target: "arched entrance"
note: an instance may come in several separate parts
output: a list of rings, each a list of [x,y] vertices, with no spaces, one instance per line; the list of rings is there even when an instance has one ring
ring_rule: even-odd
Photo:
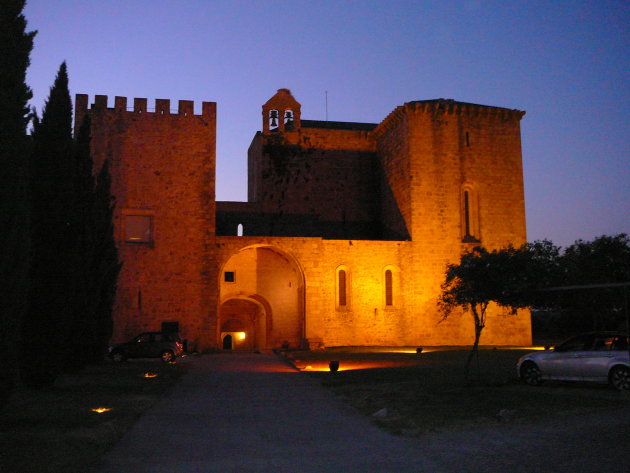
[[[254,300],[241,295],[235,295],[221,304],[219,313],[221,345],[224,350],[257,350],[266,346],[265,332],[266,312],[262,304]]]
[[[302,344],[304,337],[304,281],[303,272],[293,257],[277,247],[257,245],[244,248],[232,255],[225,264],[221,273],[219,314],[218,321],[219,346],[222,346],[226,335],[231,335],[233,350],[253,350],[286,346],[298,347]]]

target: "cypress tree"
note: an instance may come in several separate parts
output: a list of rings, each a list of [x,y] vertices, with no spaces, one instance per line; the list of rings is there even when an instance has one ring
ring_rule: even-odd
[[[27,23],[22,13],[25,4],[24,0],[3,0],[0,4],[0,105],[0,192],[0,285],[3,294],[0,300],[0,392],[0,408],[10,395],[14,381],[17,362],[16,353],[19,342],[19,328],[21,319],[26,307],[28,280],[29,248],[29,219],[27,161],[29,150],[29,143],[26,130],[30,117],[30,111],[27,105],[32,96],[31,89],[25,84],[26,71],[30,63],[30,54],[36,32],[26,32]]]
[[[32,387],[41,387],[51,384],[59,373],[70,343],[75,314],[76,224],[74,200],[75,196],[75,176],[73,158],[73,144],[71,132],[72,108],[68,87],[67,67],[64,61],[60,68],[43,111],[41,121],[35,123],[33,150],[30,162],[32,264],[30,270],[29,305],[22,327],[23,340],[21,344],[20,371],[24,383]]]
[[[74,331],[80,331],[77,340],[84,341],[81,345],[77,342],[74,346],[80,351],[74,358],[90,362],[97,362],[103,359],[112,331],[112,312],[118,274],[120,267],[113,229],[113,201],[110,191],[110,178],[107,160],[103,165],[95,182],[92,171],[93,163],[90,152],[90,118],[87,114],[76,138],[77,201],[78,217],[79,251],[77,291],[80,295],[78,302],[79,309]]]
[[[109,171],[109,163],[107,159],[101,168],[97,178],[94,200],[93,226],[95,235],[94,257],[91,271],[92,277],[96,284],[94,293],[95,307],[93,314],[95,322],[95,350],[93,354],[95,358],[104,352],[112,335],[113,325],[113,310],[119,272],[122,266],[118,258],[118,251],[115,243],[113,219],[114,201],[111,192],[111,177]]]

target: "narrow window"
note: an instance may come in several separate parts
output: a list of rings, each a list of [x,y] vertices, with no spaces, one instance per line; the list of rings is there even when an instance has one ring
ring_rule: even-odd
[[[338,273],[338,296],[339,306],[345,307],[347,304],[347,294],[346,289],[347,291],[346,280],[346,271],[341,269]]]
[[[238,224],[237,229],[237,236],[243,236],[243,224]]]
[[[230,283],[234,283],[235,281],[235,272],[233,271],[228,271],[224,272],[224,282]]]
[[[465,134],[465,141],[466,147],[470,147],[470,136],[468,131],[466,131]]]
[[[392,271],[388,269],[385,272],[385,306],[393,306],[393,276]]]
[[[464,193],[464,210],[465,230],[465,234],[464,238],[466,239],[471,237],[470,220],[470,198],[469,191],[465,190]]]
[[[461,214],[461,225],[462,241],[465,243],[480,243],[480,231],[478,205],[478,197],[473,186],[467,183],[461,190],[461,206],[460,210]]]

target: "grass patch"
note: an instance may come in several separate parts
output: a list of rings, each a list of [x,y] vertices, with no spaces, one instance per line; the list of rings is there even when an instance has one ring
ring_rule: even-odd
[[[292,355],[298,362],[297,367],[320,366],[330,360],[339,360],[341,369],[338,373],[314,371],[308,373],[371,419],[378,426],[394,434],[416,436],[431,432],[489,426],[505,423],[521,423],[536,422],[559,417],[629,406],[630,393],[616,391],[606,385],[590,385],[582,383],[547,383],[539,388],[522,385],[517,379],[515,368],[518,358],[531,350],[516,350],[490,349],[479,351],[479,369],[474,365],[471,371],[474,382],[465,383],[464,366],[469,352],[460,350],[434,351],[419,355],[406,353],[366,353],[364,357],[354,349],[345,354],[343,350],[296,353]],[[363,361],[374,363],[379,357],[391,366],[397,361],[403,366],[365,369],[352,369]],[[350,369],[342,372],[344,365]]]
[[[154,360],[139,360],[125,363],[107,363],[87,367],[79,373],[60,377],[51,388],[40,390],[32,390],[22,387],[16,388],[10,401],[0,413],[0,471],[30,473],[82,472],[97,460],[114,444],[118,441],[139,416],[151,406],[185,371],[185,364],[167,364]],[[105,407],[112,410],[99,414],[90,409]],[[146,372],[156,377],[145,377]]]

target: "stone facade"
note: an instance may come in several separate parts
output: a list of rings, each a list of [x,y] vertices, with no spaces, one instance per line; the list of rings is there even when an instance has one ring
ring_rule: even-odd
[[[255,134],[248,155],[248,202],[215,202],[216,105],[203,102],[201,115],[193,115],[193,103],[180,100],[178,113],[171,113],[169,100],[156,100],[155,111],[147,111],[147,99],[135,99],[133,110],[128,110],[125,98],[116,97],[113,109],[107,107],[107,97],[98,96],[89,108],[87,95],[77,95],[75,117],[78,125],[88,113],[92,123],[92,147],[96,168],[109,159],[116,202],[115,225],[123,265],[115,310],[115,340],[127,338],[139,331],[160,329],[164,322],[177,322],[181,335],[202,350],[216,348],[248,350],[281,347],[365,345],[395,346],[468,345],[474,340],[470,315],[456,313],[442,323],[436,303],[447,262],[456,262],[462,252],[479,244],[491,249],[526,241],[520,132],[520,120],[525,112],[440,99],[411,102],[397,108],[379,124],[302,120],[300,105],[287,89],[281,89],[263,107],[262,131]],[[528,310],[511,317],[491,307],[482,344],[519,345],[531,343],[531,328]]]

